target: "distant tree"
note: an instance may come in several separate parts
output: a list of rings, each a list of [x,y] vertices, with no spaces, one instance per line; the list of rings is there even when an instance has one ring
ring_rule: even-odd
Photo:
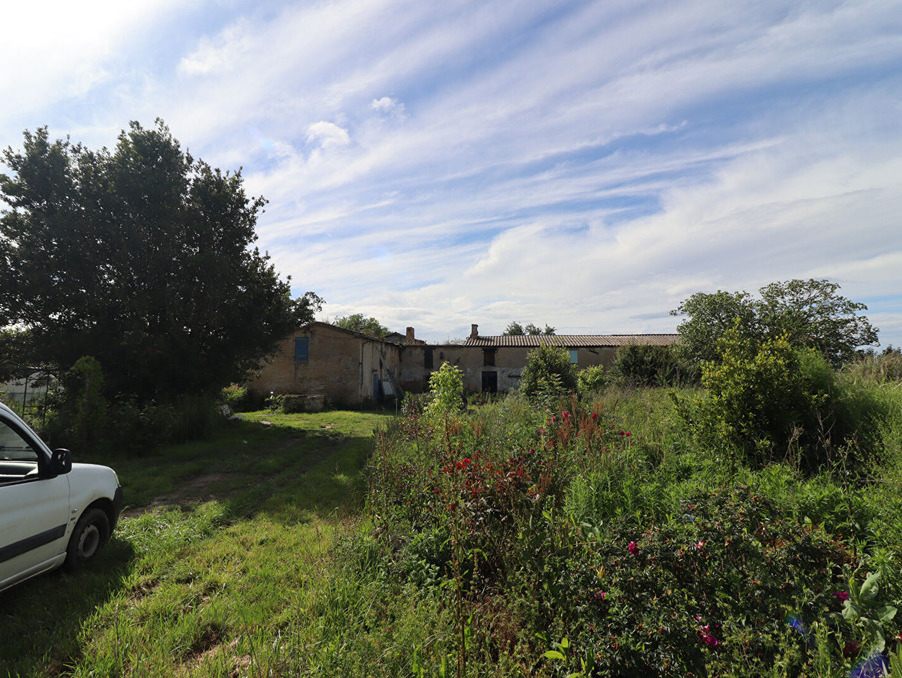
[[[296,299],[293,303],[293,311],[299,324],[306,324],[315,320],[315,314],[321,311],[325,301],[322,297],[311,291],[307,291],[303,296]]]
[[[524,327],[515,321],[512,321],[505,330],[502,334],[502,336],[521,336],[525,334]]]
[[[877,340],[877,331],[859,311],[868,310],[865,304],[851,301],[838,294],[839,285],[827,280],[796,280],[772,283],[760,289],[760,298],[756,299],[743,291],[732,293],[721,291],[712,294],[696,293],[683,302],[672,314],[689,316],[677,327],[681,337],[681,353],[694,364],[718,359],[717,341],[735,324],[738,334],[759,343],[785,335],[791,345],[816,348],[836,367],[854,356],[856,347],[875,344]]]
[[[736,324],[743,335],[758,340],[762,334],[753,300],[747,292],[741,291],[733,293],[721,291],[711,294],[700,292],[696,293],[681,303],[677,309],[671,311],[671,315],[685,315],[689,318],[681,322],[677,329],[680,335],[680,351],[686,361],[696,365],[719,358],[718,340]]]
[[[760,289],[761,300],[758,304],[758,316],[770,339],[784,333],[793,345],[814,347],[836,367],[853,357],[857,347],[878,344],[878,333],[865,316],[857,315],[861,311],[867,311],[867,305],[855,302],[837,294],[841,285],[825,280],[793,280],[783,283],[772,283]]]
[[[131,394],[143,400],[214,390],[242,378],[303,320],[318,298],[292,302],[288,281],[281,281],[267,255],[254,248],[256,218],[266,201],[245,195],[241,173],[223,173],[184,151],[161,120],[150,130],[133,121],[113,149],[90,150],[67,140],[50,141],[46,127],[24,134],[24,150],[7,149],[1,155],[12,175],[0,175],[0,198],[10,207],[0,214],[0,266],[5,274],[0,290],[0,321],[30,330],[36,357],[65,371],[83,356],[94,355],[102,367],[106,394]]]
[[[512,321],[507,327],[502,336],[542,335],[555,335],[555,328],[545,325],[544,330],[529,322],[525,327],[521,325],[516,321]]]
[[[365,317],[362,313],[336,318],[331,324],[340,327],[358,332],[379,338],[384,338],[388,332],[388,328],[384,326],[374,317]]]

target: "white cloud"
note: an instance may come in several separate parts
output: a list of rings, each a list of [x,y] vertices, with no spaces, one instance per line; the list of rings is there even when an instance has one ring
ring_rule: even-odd
[[[251,33],[252,29],[245,20],[240,20],[224,29],[215,39],[202,38],[194,51],[182,58],[178,65],[178,71],[188,76],[201,75],[221,74],[225,71],[233,70],[239,62],[250,50],[252,46]]]
[[[139,43],[179,5],[175,0],[137,0],[125,3],[114,0],[87,0],[77,3],[54,0],[33,0],[29,2],[7,2],[3,9],[3,27],[0,31],[0,60],[5,66],[0,72],[0,98],[8,104],[0,112],[0,131],[5,131],[5,126],[45,107],[82,97],[101,84],[108,83],[121,75],[120,54],[134,44]]]
[[[350,142],[350,137],[347,130],[331,122],[324,121],[320,121],[312,124],[308,127],[307,138],[308,143],[317,145],[324,149],[336,146],[347,146]]]
[[[215,3],[215,12],[172,1],[66,5],[49,14],[47,36],[25,31],[18,44],[0,41],[0,57],[12,64],[22,49],[33,70],[7,68],[0,76],[0,92],[16,111],[0,113],[0,131],[18,136],[21,127],[55,122],[77,139],[110,138],[131,119],[163,117],[192,153],[228,170],[244,165],[249,192],[271,200],[259,225],[260,243],[302,291],[315,288],[344,313],[359,304],[393,326],[414,325],[439,339],[474,322],[500,330],[512,319],[599,331],[667,330],[678,322],[665,312],[698,289],[753,289],[770,280],[812,275],[835,277],[849,296],[896,294],[900,163],[902,12],[879,0],[807,3],[785,0],[739,3],[686,0],[669,4],[611,2],[563,4],[453,0],[441,4],[396,0],[340,0],[328,3]],[[39,15],[19,2],[20,25],[40,27]],[[96,21],[89,30],[65,33],[84,17]],[[165,17],[168,33],[155,32]]]
[[[372,109],[379,113],[401,119],[406,118],[404,103],[400,101],[387,96],[384,96],[373,100],[370,105]]]

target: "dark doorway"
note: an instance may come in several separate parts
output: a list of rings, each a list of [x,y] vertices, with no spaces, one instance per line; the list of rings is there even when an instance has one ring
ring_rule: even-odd
[[[482,371],[482,392],[496,393],[498,388],[498,375],[496,371]]]

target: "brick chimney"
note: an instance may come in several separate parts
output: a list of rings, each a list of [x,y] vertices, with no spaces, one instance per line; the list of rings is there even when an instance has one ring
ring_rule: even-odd
[[[415,335],[415,331],[414,327],[406,327],[406,334],[405,343],[411,345],[416,343]]]
[[[471,333],[469,338],[472,339],[477,339],[478,337],[478,324],[472,324],[471,327]]]

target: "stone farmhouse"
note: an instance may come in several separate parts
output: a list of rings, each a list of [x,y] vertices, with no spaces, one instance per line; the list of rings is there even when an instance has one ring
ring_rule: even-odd
[[[292,394],[322,397],[337,404],[354,405],[399,396],[403,391],[421,392],[427,389],[430,374],[447,361],[463,371],[465,388],[472,392],[500,392],[516,387],[529,352],[543,345],[561,346],[569,352],[572,363],[580,369],[595,365],[612,366],[618,348],[629,344],[668,345],[676,342],[678,334],[560,335],[481,336],[475,323],[464,343],[432,344],[416,339],[414,328],[407,328],[406,334],[392,333],[382,339],[317,321],[304,325],[280,342],[276,352],[246,386],[257,395]]]

